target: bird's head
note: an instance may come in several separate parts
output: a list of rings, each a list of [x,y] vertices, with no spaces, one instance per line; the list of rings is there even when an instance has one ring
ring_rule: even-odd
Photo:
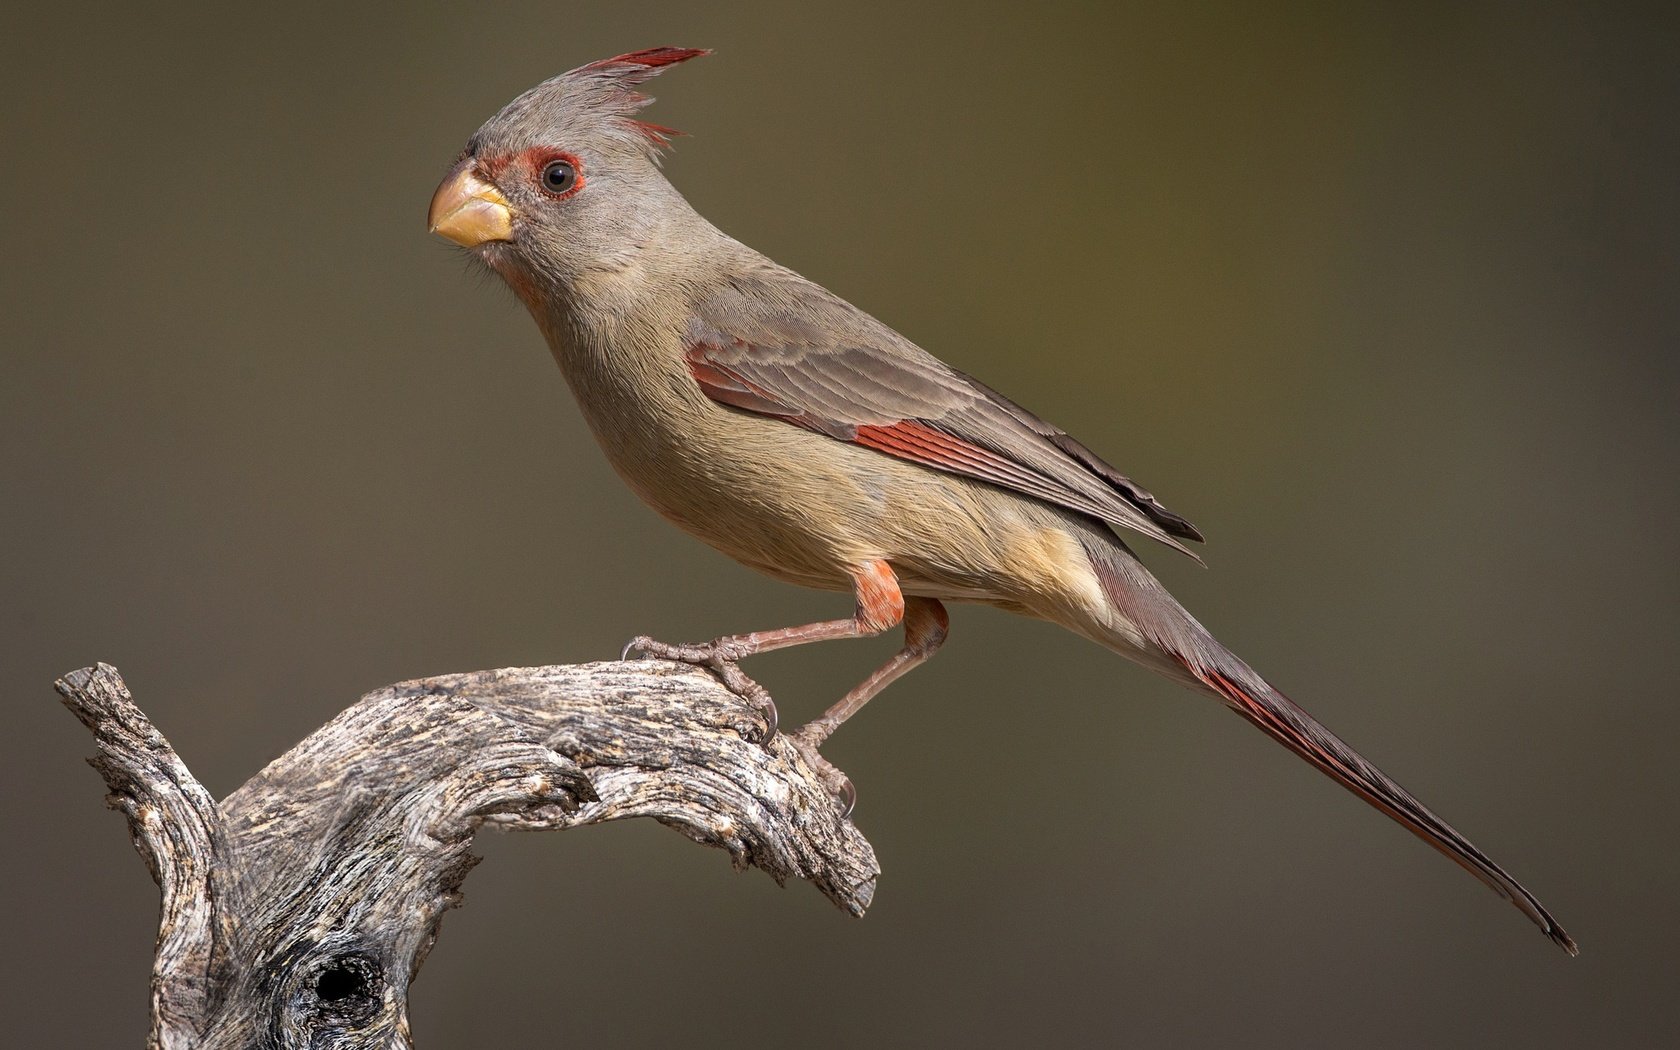
[[[428,218],[430,230],[471,250],[530,301],[533,287],[569,286],[583,274],[622,271],[675,221],[693,214],[658,169],[659,155],[678,131],[638,119],[636,113],[652,100],[636,88],[671,65],[706,54],[707,50],[661,47],[590,63],[541,83],[512,101],[476,131],[432,198]]]

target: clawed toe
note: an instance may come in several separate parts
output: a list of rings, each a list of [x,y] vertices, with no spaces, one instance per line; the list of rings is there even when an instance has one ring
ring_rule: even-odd
[[[727,639],[699,644],[672,644],[657,641],[646,636],[638,636],[628,641],[621,654],[621,661],[630,659],[632,653],[640,653],[644,658],[663,659],[705,667],[711,670],[730,691],[753,705],[764,720],[765,726],[761,736],[753,742],[763,745],[775,737],[779,727],[779,713],[769,692],[741,670],[737,661],[744,653]]]
[[[836,799],[842,808],[842,817],[849,817],[856,805],[857,795],[855,787],[848,777],[819,753],[818,744],[826,735],[813,723],[787,735],[787,739],[791,742],[821,783]]]
[[[765,720],[766,727],[762,737],[756,743],[766,744],[777,735],[779,727],[779,712],[768,690],[745,674],[736,662],[729,660],[718,660],[708,665],[730,691],[753,704]]]
[[[842,806],[842,818],[849,818],[855,808],[857,800],[856,790],[849,777],[836,771],[840,781],[837,791],[831,787],[831,791],[835,791],[836,795]]]
[[[720,658],[717,643],[697,644],[673,644],[661,642],[646,636],[638,636],[631,639],[622,650],[620,660],[628,660],[637,652],[645,659],[661,659],[704,666],[708,666]]]
[[[737,661],[747,653],[736,639],[727,638],[699,644],[674,644],[661,642],[645,636],[638,636],[628,641],[620,656],[626,660],[639,653],[644,658],[669,660],[708,668],[733,693],[754,706],[764,720],[763,734],[754,743],[766,744],[778,734],[779,716],[775,703],[767,690],[743,672]],[[849,816],[855,807],[857,796],[856,789],[848,777],[819,753],[819,747],[839,723],[831,712],[787,736],[819,781],[836,799],[844,816]]]

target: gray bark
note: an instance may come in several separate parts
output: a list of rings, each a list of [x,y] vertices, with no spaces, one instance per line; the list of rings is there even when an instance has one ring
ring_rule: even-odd
[[[133,701],[115,669],[103,664],[68,674],[56,684],[66,704],[94,733],[100,754],[94,760],[163,894],[152,982],[150,1048],[408,1047],[407,992],[474,862],[469,843],[481,823],[517,830],[557,830],[628,817],[649,816],[700,843],[725,848],[738,869],[756,865],[778,880],[807,879],[842,909],[861,916],[873,895],[878,869],[872,849],[785,739],[759,746],[760,715],[702,670],[663,662],[617,663],[486,671],[406,682],[370,693],[221,801],[215,803]]]

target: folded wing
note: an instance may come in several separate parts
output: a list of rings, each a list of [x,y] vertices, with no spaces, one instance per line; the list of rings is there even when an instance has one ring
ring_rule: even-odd
[[[685,347],[690,373],[709,398],[738,409],[773,418],[920,465],[989,483],[1154,539],[1196,558],[1179,539],[1202,540],[1197,529],[1073,438],[978,381],[947,366],[855,308],[790,274],[776,284],[775,296],[741,283],[703,303],[689,324]],[[790,296],[787,278],[798,282]]]

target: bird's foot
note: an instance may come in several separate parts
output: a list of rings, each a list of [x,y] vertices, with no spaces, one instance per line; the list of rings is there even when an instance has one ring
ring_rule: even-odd
[[[849,816],[855,807],[857,798],[855,787],[847,776],[820,754],[818,748],[832,731],[832,727],[826,725],[821,718],[786,736],[822,784],[841,804],[844,816]]]
[[[633,653],[640,653],[646,658],[662,659],[705,667],[711,670],[730,691],[755,707],[765,722],[763,734],[755,743],[766,744],[777,735],[779,724],[779,715],[771,693],[741,670],[738,660],[750,653],[732,639],[719,639],[710,643],[690,644],[673,644],[660,642],[645,636],[638,636],[625,645],[620,660],[630,659]]]

